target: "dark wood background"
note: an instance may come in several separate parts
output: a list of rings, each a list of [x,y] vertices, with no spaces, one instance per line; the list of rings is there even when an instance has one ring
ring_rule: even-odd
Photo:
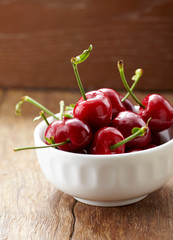
[[[123,59],[125,64],[125,72],[130,84],[130,79],[136,68],[143,68],[144,75],[137,87],[138,90],[173,90],[172,70],[173,62],[173,0],[130,0],[126,1],[112,0],[107,1],[85,0],[17,0],[5,0],[0,2],[0,87],[16,87],[62,89],[78,89],[70,61],[71,57],[78,55],[91,44],[93,44],[93,50],[89,59],[78,67],[85,88],[90,89],[104,87],[111,87],[117,89],[123,89],[116,65],[117,60]]]

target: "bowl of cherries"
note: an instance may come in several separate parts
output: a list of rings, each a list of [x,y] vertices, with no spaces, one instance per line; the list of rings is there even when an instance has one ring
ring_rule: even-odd
[[[141,102],[135,95],[133,91],[138,81],[142,75],[142,69],[137,69],[133,77],[134,83],[130,88],[125,78],[123,61],[118,61],[118,69],[127,94],[123,96],[113,89],[107,88],[102,88],[85,93],[80,78],[77,66],[88,58],[92,49],[92,44],[80,55],[71,59],[71,61],[78,85],[82,95],[78,102],[65,107],[64,101],[60,101],[60,112],[55,114],[32,98],[28,96],[23,96],[16,106],[16,113],[20,115],[22,102],[30,102],[41,109],[40,116],[36,118],[44,118],[36,127],[34,133],[35,146],[13,149],[16,151],[27,149],[36,149],[38,160],[41,168],[47,179],[56,187],[60,190],[72,196],[77,200],[90,205],[101,206],[120,206],[134,203],[141,200],[154,191],[162,187],[169,179],[173,174],[173,107],[164,97],[156,93],[147,95]],[[128,98],[129,94],[136,101],[135,107]],[[51,116],[46,118],[45,113]]]

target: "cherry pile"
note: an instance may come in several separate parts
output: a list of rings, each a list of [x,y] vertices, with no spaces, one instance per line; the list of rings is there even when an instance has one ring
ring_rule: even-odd
[[[71,59],[71,61],[80,91],[82,96],[75,105],[71,105],[65,108],[63,100],[60,103],[60,114],[56,115],[35,100],[27,96],[23,97],[16,106],[16,113],[20,114],[20,108],[23,102],[27,101],[37,106],[42,110],[40,116],[46,121],[47,127],[44,136],[46,146],[41,146],[38,148],[47,147],[54,147],[65,151],[88,154],[119,154],[127,152],[139,151],[155,147],[160,144],[159,137],[160,132],[171,127],[173,123],[173,107],[164,97],[158,94],[151,94],[145,97],[142,102],[134,95],[133,91],[138,81],[142,75],[142,69],[137,69],[133,77],[134,83],[130,88],[124,74],[123,60],[118,62],[118,68],[122,81],[127,92],[126,96],[123,96],[113,89],[107,88],[102,88],[85,93],[81,82],[77,66],[79,64],[87,59],[92,49],[92,44],[91,46],[80,55]],[[130,100],[126,98],[130,95],[139,106],[138,112]],[[47,113],[54,117],[54,121],[50,124],[43,113]],[[37,148],[39,147],[27,147],[23,148],[13,149],[16,151],[26,149]]]

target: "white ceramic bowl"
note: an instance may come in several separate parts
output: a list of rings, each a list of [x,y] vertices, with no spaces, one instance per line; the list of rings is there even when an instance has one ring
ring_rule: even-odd
[[[52,148],[37,149],[36,152],[42,171],[51,183],[60,190],[72,196],[79,201],[88,204],[98,206],[119,206],[134,203],[146,197],[150,193],[158,189],[164,185],[173,174],[173,127],[167,131],[162,132],[163,140],[167,142],[155,148],[153,148],[143,151],[112,155],[97,155],[79,154],[67,152]],[[43,120],[35,129],[34,136],[36,146],[45,145],[43,141],[44,133],[47,126]]]

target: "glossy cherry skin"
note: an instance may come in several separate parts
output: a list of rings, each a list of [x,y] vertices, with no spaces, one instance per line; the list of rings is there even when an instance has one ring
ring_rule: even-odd
[[[102,127],[107,126],[110,124],[112,117],[112,108],[111,103],[108,97],[103,92],[97,91],[91,91],[87,93],[86,94],[87,100],[83,100],[83,97],[80,98],[75,107],[73,111],[75,117],[85,122],[91,127],[93,131],[95,131]]]
[[[130,111],[135,112],[135,110],[134,106],[130,100],[128,99],[127,99],[121,103],[124,105],[125,109],[125,110],[129,110]],[[123,99],[124,96],[120,94],[119,93],[120,100]]]
[[[125,109],[124,105],[123,104],[120,99],[119,95],[115,90],[108,88],[102,88],[98,90],[106,94],[110,100],[112,105],[112,118],[115,118],[119,112],[124,111]]]
[[[59,143],[64,142],[68,139],[71,141],[57,148],[65,151],[76,152],[81,151],[86,147],[88,146],[92,138],[92,133],[90,128],[87,124],[80,120],[76,118],[72,118],[74,119],[67,119],[66,121],[62,121],[62,123],[58,125],[51,124],[51,126],[48,126],[48,130],[46,130],[45,135],[45,137],[50,138],[52,135],[54,138],[55,143]],[[53,127],[53,131],[52,129]]]
[[[123,134],[124,138],[126,138],[132,134],[132,130],[134,127],[138,127],[140,128],[146,125],[145,121],[137,114],[133,112],[129,111],[123,111],[125,112],[120,112],[117,117],[113,119],[112,124],[112,126],[116,128]],[[149,128],[148,127],[146,134],[143,136],[139,136],[125,144],[127,149],[134,148],[143,148],[149,144],[151,137],[151,133]]]
[[[146,121],[150,118],[149,125],[151,131],[155,132],[159,132],[169,128],[173,123],[173,108],[171,104],[162,96],[158,94],[150,94],[143,99],[142,103],[146,108],[144,109],[140,107],[138,114]]]
[[[89,147],[88,153],[91,154],[117,154],[124,153],[125,151],[125,144],[119,147],[114,150],[111,150],[110,147],[111,146],[123,140],[124,138],[120,131],[119,132],[116,128],[110,127],[106,127],[99,129],[93,136],[93,137],[92,141]]]
[[[53,135],[53,138],[56,134],[56,130],[59,125],[64,121],[60,120],[55,120],[57,121],[52,121],[54,122],[50,123],[45,132],[45,138],[46,136],[49,140]]]

